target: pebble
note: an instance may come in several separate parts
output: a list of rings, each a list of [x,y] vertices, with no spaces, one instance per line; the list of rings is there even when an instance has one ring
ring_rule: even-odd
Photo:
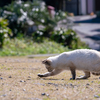
[[[42,96],[46,96],[44,95],[49,96],[49,94],[43,93],[41,93]]]
[[[5,97],[8,95],[5,94],[1,96]]]
[[[99,98],[99,96],[98,95],[94,95],[95,98]]]
[[[31,78],[31,76],[28,76],[28,78]]]
[[[23,91],[26,91],[24,88]]]
[[[9,78],[12,78],[10,75]]]
[[[58,89],[59,88],[55,89],[58,90]]]
[[[49,82],[48,84],[50,84],[50,85],[54,83]]]
[[[68,85],[73,86],[71,83]]]
[[[93,88],[90,88],[91,91],[93,91]]]
[[[90,85],[88,82],[86,85]]]
[[[94,81],[91,81],[92,84]]]
[[[46,96],[49,96],[49,94],[46,94]]]
[[[42,96],[46,95],[46,93],[41,93]]]
[[[0,79],[3,79],[1,76]]]
[[[25,82],[27,81],[21,80],[19,81],[21,82]]]
[[[58,84],[48,82],[50,83],[47,84],[51,85],[58,86]]]

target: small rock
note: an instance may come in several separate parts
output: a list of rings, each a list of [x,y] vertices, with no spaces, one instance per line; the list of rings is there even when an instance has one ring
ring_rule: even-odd
[[[94,95],[95,98],[99,98],[99,96],[98,95]]]
[[[5,97],[8,95],[5,94],[1,96]]]
[[[26,82],[24,80],[20,80],[20,82]]]
[[[0,79],[3,79],[1,76]]]
[[[46,94],[46,96],[49,96],[49,94]]]
[[[84,98],[88,99],[88,96],[87,96]]]
[[[59,88],[55,89],[58,90],[58,89]]]
[[[49,82],[48,84],[50,84],[50,85],[54,83]]]
[[[73,86],[71,83],[68,85]]]
[[[92,84],[94,81],[91,81]]]
[[[86,85],[90,85],[88,82]]]
[[[41,93],[42,96],[46,95],[46,93]]]
[[[28,76],[28,78],[31,78],[31,76]]]
[[[10,75],[9,78],[12,78]]]
[[[24,88],[23,91],[26,91]]]

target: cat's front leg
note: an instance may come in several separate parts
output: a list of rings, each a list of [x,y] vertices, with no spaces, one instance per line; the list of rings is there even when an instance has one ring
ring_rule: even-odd
[[[76,76],[76,74],[75,67],[70,67],[71,75],[72,73],[72,78],[69,79],[71,80],[75,80]]]
[[[51,72],[47,72],[43,74],[38,74],[39,77],[46,77],[53,76],[58,74],[63,70],[59,69],[55,69]]]

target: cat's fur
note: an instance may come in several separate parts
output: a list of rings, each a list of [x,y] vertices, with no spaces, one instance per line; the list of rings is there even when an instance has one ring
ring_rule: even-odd
[[[64,70],[70,70],[72,75],[72,78],[70,78],[74,80],[75,78],[76,80],[76,70],[81,70],[86,74],[82,77],[77,78],[78,79],[86,79],[90,77],[90,72],[95,75],[100,75],[100,52],[96,51],[97,50],[83,49],[80,49],[76,50],[68,52],[61,53],[60,55],[52,57],[47,58],[46,60],[42,61],[43,65],[44,63],[47,69],[49,71],[44,74],[38,74],[39,77],[44,77],[53,76],[58,74]]]

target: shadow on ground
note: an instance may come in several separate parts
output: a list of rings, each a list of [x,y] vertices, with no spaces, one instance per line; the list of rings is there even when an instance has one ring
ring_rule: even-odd
[[[100,23],[100,18],[98,17],[94,18],[85,20],[78,21],[74,21],[74,23]]]

